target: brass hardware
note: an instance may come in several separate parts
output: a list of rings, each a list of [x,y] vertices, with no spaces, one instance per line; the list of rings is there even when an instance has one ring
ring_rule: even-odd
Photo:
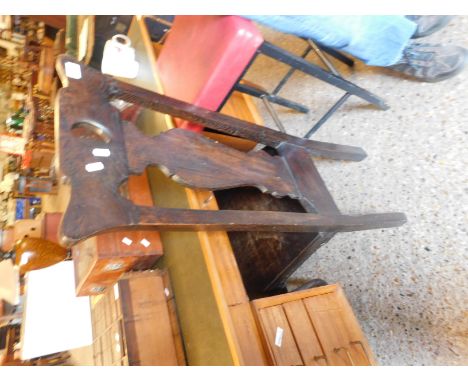
[[[352,358],[348,348],[346,347],[338,347],[340,348],[335,348],[334,351],[335,353],[339,353],[342,349],[343,350],[345,351],[349,361],[351,364],[351,366],[355,366],[355,364]]]
[[[114,271],[122,269],[124,266],[124,264],[122,263],[109,263],[104,267],[104,271]]]
[[[101,286],[95,286],[90,289],[90,292],[95,293],[102,293],[105,289],[105,287]]]
[[[327,365],[328,365],[328,360],[326,356],[327,355],[323,355],[319,356],[314,356],[313,359],[315,361],[317,361],[321,359],[324,359]]]
[[[353,345],[360,345],[370,365],[370,358],[366,348],[362,342],[358,340],[356,341],[351,341],[350,344]]]

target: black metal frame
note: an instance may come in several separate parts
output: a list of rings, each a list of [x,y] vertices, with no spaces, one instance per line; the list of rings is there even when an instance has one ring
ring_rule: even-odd
[[[383,99],[345,79],[341,75],[323,52],[328,54],[350,67],[354,66],[354,61],[349,58],[340,52],[312,41],[303,39],[309,43],[307,47],[300,57],[288,51],[270,43],[265,41],[259,48],[257,52],[243,72],[240,76],[237,82],[223,101],[218,110],[222,108],[227,100],[231,95],[233,91],[238,91],[262,99],[279,129],[283,128],[279,117],[271,105],[271,103],[277,104],[306,114],[310,110],[306,106],[279,96],[278,94],[296,70],[298,70],[309,75],[313,76],[345,91],[345,93],[312,127],[303,137],[308,138],[311,136],[344,104],[351,95],[357,96],[382,110],[387,110],[389,107]],[[289,70],[271,93],[263,89],[247,84],[240,82],[243,77],[254,61],[259,53],[291,66]],[[327,70],[304,59],[313,50],[327,68]]]
[[[260,53],[275,59],[305,73],[315,77],[343,90],[351,94],[361,98],[383,110],[385,110],[389,108],[383,99],[345,79],[324,69],[319,66],[309,62],[302,58],[293,54],[286,50],[265,41],[259,48]]]

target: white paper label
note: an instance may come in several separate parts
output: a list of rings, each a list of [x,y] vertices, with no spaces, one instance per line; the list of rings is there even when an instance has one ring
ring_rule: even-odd
[[[124,244],[128,246],[130,246],[133,242],[130,238],[126,237],[125,237],[120,241]]]
[[[113,288],[114,290],[114,299],[117,300],[119,299],[119,288],[117,283],[115,283]]]
[[[282,341],[284,332],[283,328],[279,327],[277,327],[276,332],[275,340],[275,344],[277,347],[281,347],[282,345]]]
[[[104,164],[101,162],[93,162],[95,163],[90,163],[85,165],[85,168],[87,172],[93,172],[100,171],[104,169]]]
[[[111,153],[110,154],[110,150],[106,148],[95,148],[92,150],[92,154],[96,157],[109,157]]]
[[[146,246],[146,248],[150,246],[152,244],[145,238],[143,238],[140,242],[145,248]]]
[[[75,79],[81,79],[82,77],[81,69],[80,65],[72,62],[66,62],[65,65],[65,70],[67,77]]]

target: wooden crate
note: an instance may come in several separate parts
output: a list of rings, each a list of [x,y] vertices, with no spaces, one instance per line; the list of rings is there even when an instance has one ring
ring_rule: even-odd
[[[299,365],[312,366],[327,365],[331,366],[348,365],[365,366],[376,364],[369,345],[349,304],[340,286],[336,284],[322,287],[255,300],[251,302],[257,321],[262,333],[262,339],[272,365],[290,366]]]
[[[92,308],[93,334],[93,351],[95,365],[171,366],[186,365],[185,356],[177,318],[174,299],[167,272],[160,270],[130,273],[120,280],[113,288],[109,288],[102,296],[94,297],[96,301]]]

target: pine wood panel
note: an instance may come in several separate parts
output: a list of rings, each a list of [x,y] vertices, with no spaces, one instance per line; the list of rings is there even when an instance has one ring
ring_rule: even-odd
[[[230,306],[229,309],[235,331],[236,336],[238,339],[240,359],[240,364],[246,366],[264,366],[268,365],[268,358],[264,351],[259,331],[256,325],[253,313],[249,302],[239,304]]]
[[[366,354],[372,354],[364,336],[351,309],[343,310],[343,303],[348,305],[340,288],[336,293],[331,293],[320,296],[305,299],[304,303],[315,326],[326,355],[331,364],[364,366],[374,363],[373,359]],[[353,344],[356,340],[360,343]],[[339,290],[342,294],[337,294]]]
[[[295,366],[304,365],[301,355],[297,346],[290,326],[286,316],[281,306],[274,306],[269,308],[263,309],[258,312],[259,320],[266,338],[266,343],[271,353],[274,360],[274,364],[280,366]]]
[[[283,308],[294,336],[297,345],[305,365],[310,366],[320,366],[326,365],[326,359],[315,331],[304,304],[300,299],[283,304]]]
[[[337,309],[331,309],[324,306],[321,311],[321,301],[313,301],[318,299],[316,298],[309,299],[305,299],[304,301],[320,339],[329,364],[334,365],[351,365],[346,353],[346,351],[334,351],[343,347],[343,345],[349,344],[350,340],[340,313],[342,313]]]
[[[185,365],[185,357],[176,313],[174,309],[174,301],[167,272],[159,270],[143,272],[134,272],[127,275],[113,288],[109,288],[104,294],[92,298],[93,345],[94,359],[96,365],[146,365],[151,366],[174,365]]]

